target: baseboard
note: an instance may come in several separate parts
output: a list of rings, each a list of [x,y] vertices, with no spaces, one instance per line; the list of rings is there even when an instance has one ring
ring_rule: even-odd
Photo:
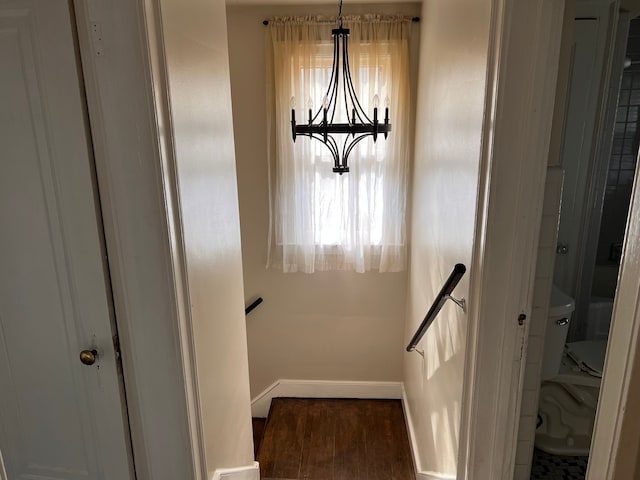
[[[223,469],[216,469],[211,480],[260,480],[259,462],[255,462],[251,465],[242,467]]]
[[[456,480],[456,476],[446,475],[436,473],[423,470],[418,452],[417,441],[415,433],[415,428],[412,419],[404,385],[402,383],[401,388],[401,395],[405,420],[407,428],[411,451],[416,472],[416,480]]]
[[[315,398],[366,398],[389,399],[402,399],[402,382],[338,381],[312,380],[302,380],[280,379],[275,382],[258,395],[252,401],[252,417],[267,417],[273,397]]]
[[[456,480],[456,476],[445,475],[441,475],[436,473],[428,472],[418,472],[416,478],[419,480]]]

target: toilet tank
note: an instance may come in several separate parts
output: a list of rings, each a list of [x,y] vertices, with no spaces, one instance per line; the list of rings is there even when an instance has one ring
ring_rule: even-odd
[[[558,374],[571,318],[571,316],[575,308],[574,299],[559,289],[554,285],[552,288],[548,318],[548,322],[546,327],[544,351],[541,374],[541,380],[547,380]]]

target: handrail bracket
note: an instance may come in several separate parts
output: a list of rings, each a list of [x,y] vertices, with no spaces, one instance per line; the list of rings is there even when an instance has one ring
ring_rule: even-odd
[[[450,300],[460,308],[462,309],[464,313],[467,313],[467,309],[466,300],[465,298],[458,299],[450,295],[445,295],[444,298],[448,300]]]

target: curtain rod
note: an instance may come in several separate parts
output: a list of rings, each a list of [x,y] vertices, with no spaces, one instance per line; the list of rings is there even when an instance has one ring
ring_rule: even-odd
[[[412,17],[411,20],[412,22],[416,23],[420,21],[420,17],[416,16],[417,17]],[[264,20],[263,19],[262,24],[266,26],[269,24],[269,20]],[[327,20],[326,23],[336,23],[332,20]]]

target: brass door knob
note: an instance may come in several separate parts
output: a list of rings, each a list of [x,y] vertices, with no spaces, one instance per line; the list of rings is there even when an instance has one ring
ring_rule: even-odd
[[[84,365],[89,365],[89,366],[94,364],[97,358],[98,354],[97,350],[93,349],[94,350],[85,350],[81,351],[79,356],[81,361]]]

